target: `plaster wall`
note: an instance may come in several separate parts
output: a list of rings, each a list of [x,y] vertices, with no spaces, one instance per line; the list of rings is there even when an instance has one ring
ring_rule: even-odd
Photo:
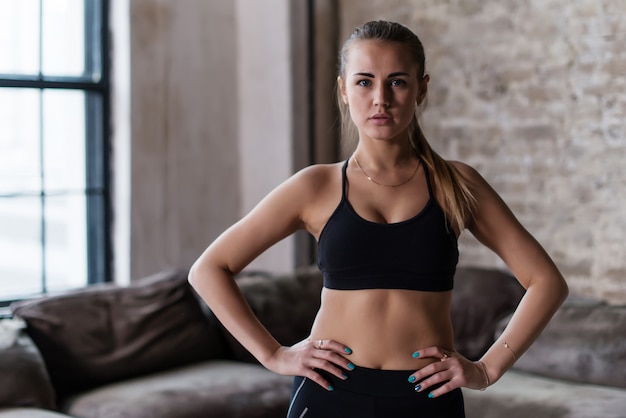
[[[238,20],[237,66],[235,70],[237,77],[238,92],[239,160],[241,195],[240,215],[247,213],[271,190],[292,174],[292,132],[293,122],[291,77],[290,24],[289,2],[284,0],[269,0],[261,2],[254,0],[238,0],[236,9]],[[294,250],[293,239],[289,238],[272,247],[253,262],[249,268],[286,272],[294,267]]]
[[[372,19],[388,19],[404,23],[418,34],[425,46],[428,72],[431,77],[427,108],[422,117],[422,126],[433,147],[446,158],[464,161],[476,167],[501,195],[521,221],[551,254],[569,283],[572,293],[599,298],[614,304],[626,304],[626,164],[626,0],[544,0],[538,1],[448,0],[339,0],[340,40],[345,39],[355,26]],[[505,268],[504,263],[467,233],[461,239],[461,264]]]
[[[116,85],[129,88],[128,134],[124,135],[124,115],[117,114],[113,154],[118,165],[114,182],[116,191],[114,224],[128,226],[129,235],[116,226],[116,280],[122,282],[156,272],[165,268],[188,268],[210,242],[247,212],[264,195],[291,174],[290,65],[288,12],[290,3],[285,0],[272,0],[270,9],[253,0],[223,1],[186,0],[133,0],[128,2],[129,79]],[[249,267],[262,270],[285,271],[293,268],[293,241],[287,240]],[[123,102],[124,92],[117,91],[117,96]],[[116,55],[125,47],[118,43]]]

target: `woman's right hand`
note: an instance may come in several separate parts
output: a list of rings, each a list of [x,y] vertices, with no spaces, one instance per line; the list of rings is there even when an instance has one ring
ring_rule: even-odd
[[[308,338],[290,347],[280,346],[263,365],[268,369],[282,375],[301,376],[311,380],[330,391],[334,390],[333,386],[316,370],[323,370],[343,380],[349,376],[344,372],[352,370],[356,367],[342,356],[352,354],[351,348],[332,340],[312,340]]]

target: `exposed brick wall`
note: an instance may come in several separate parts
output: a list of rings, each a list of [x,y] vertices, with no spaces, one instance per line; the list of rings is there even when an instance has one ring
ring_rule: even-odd
[[[428,106],[422,118],[423,127],[433,146],[446,158],[464,161],[476,167],[501,195],[521,221],[551,254],[569,283],[572,293],[599,298],[615,304],[626,304],[626,122],[626,0],[538,0],[534,1],[454,0],[340,0],[341,40],[357,25],[367,20],[381,18],[399,21],[412,28],[421,38],[426,48],[427,71],[431,76]],[[504,264],[467,233],[461,239],[462,264],[499,267]]]

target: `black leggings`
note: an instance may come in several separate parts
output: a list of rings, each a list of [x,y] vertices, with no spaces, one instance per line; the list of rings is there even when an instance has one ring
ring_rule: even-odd
[[[407,381],[413,371],[380,370],[357,367],[356,369],[346,373],[350,376],[344,381],[322,371],[318,371],[333,384],[334,391],[328,391],[309,379],[297,376],[294,381],[288,418],[392,418],[396,417],[409,418],[465,418],[464,405],[461,389],[456,389],[451,392],[436,398],[428,398],[428,393],[435,388],[430,388],[423,392],[415,392],[414,385]]]

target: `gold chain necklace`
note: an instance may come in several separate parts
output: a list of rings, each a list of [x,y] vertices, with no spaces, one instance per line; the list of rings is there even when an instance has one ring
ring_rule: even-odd
[[[398,184],[391,185],[382,183],[376,181],[370,176],[367,173],[361,166],[358,161],[355,155],[353,155],[353,159],[360,170],[368,180],[377,185],[382,186],[394,188],[399,187],[406,184],[414,177],[418,170],[420,165],[420,164],[419,160],[418,162],[415,169],[411,175],[407,179],[402,182]]]

